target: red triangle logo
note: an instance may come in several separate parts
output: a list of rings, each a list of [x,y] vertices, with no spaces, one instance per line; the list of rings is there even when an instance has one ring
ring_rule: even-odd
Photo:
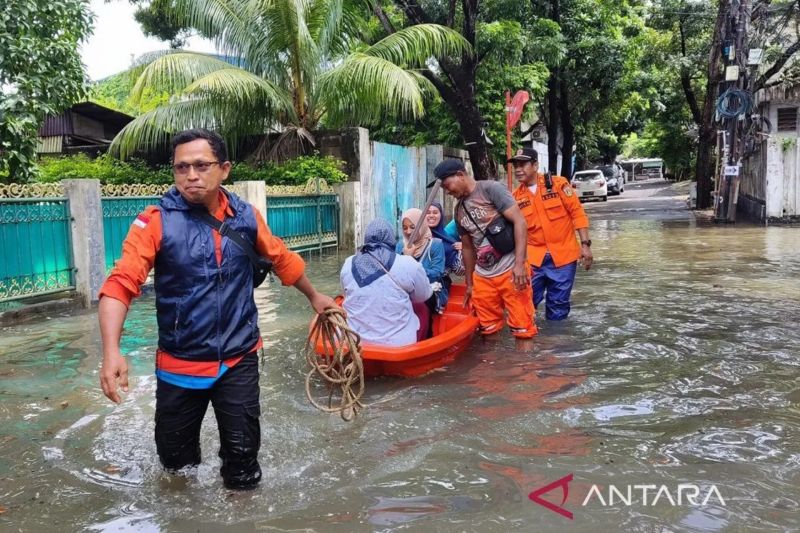
[[[573,479],[573,474],[571,473],[566,476],[534,491],[529,494],[529,499],[536,503],[573,521],[573,513],[564,508],[563,505],[568,498],[569,490],[569,484]],[[561,504],[557,505],[541,498],[541,496],[559,487],[562,489],[562,497]]]

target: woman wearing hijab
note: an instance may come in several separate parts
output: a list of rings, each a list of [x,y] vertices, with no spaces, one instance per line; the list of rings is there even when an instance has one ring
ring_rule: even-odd
[[[444,222],[444,211],[441,203],[435,200],[429,208],[426,214],[426,222],[431,231],[433,236],[441,240],[443,244],[445,253],[445,272],[461,276],[464,274],[464,270],[461,251],[462,245],[456,230],[454,221],[446,226]]]
[[[433,288],[435,296],[423,305],[419,304],[415,305],[414,309],[421,322],[425,334],[423,338],[427,338],[430,328],[432,313],[442,313],[446,307],[449,291],[449,280],[445,280],[445,253],[443,244],[441,240],[433,237],[420,209],[413,208],[405,211],[401,217],[403,241],[397,243],[396,251],[406,256],[412,257],[422,265]],[[410,241],[417,224],[422,226],[414,240]]]
[[[432,295],[432,289],[422,265],[412,258],[395,254],[395,228],[385,220],[378,218],[369,223],[365,232],[365,242],[355,255],[346,259],[339,276],[345,293],[344,309],[347,313],[348,324],[365,342],[389,346],[402,346],[417,342],[420,328],[420,322],[413,310],[412,304],[426,302]]]

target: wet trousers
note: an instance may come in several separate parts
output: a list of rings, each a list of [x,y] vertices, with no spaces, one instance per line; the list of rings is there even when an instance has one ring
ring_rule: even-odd
[[[258,358],[254,353],[248,355],[227,371],[208,389],[190,389],[177,386],[158,379],[156,393],[155,438],[160,461],[167,470],[173,471],[184,467],[197,465],[201,462],[200,433],[201,425],[209,403],[212,404],[219,429],[220,445],[219,453],[222,463],[220,472],[226,487],[232,489],[253,489],[261,480],[261,470],[257,460],[261,435],[259,418],[260,414]]]
[[[516,290],[513,281],[513,275],[510,270],[498,276],[489,278],[474,273],[473,278],[473,285],[472,302],[480,323],[480,334],[487,335],[499,332],[507,321],[511,334],[518,338],[531,338],[537,334],[538,330],[534,322],[534,311],[531,292],[529,287],[521,291]]]
[[[549,253],[547,252],[540,267],[533,267],[532,285],[534,307],[538,307],[539,303],[546,298],[546,320],[562,320],[567,318],[570,312],[570,298],[577,270],[577,262],[573,262],[561,267],[556,267]]]

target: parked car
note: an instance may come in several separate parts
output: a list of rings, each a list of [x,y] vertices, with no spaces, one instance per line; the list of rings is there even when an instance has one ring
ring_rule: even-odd
[[[608,194],[620,195],[624,190],[624,171],[620,166],[615,164],[616,165],[605,165],[597,168],[603,173],[607,183]]]
[[[573,176],[571,183],[578,197],[582,201],[591,198],[597,198],[603,201],[607,201],[608,192],[607,181],[601,170],[588,170],[576,172]]]

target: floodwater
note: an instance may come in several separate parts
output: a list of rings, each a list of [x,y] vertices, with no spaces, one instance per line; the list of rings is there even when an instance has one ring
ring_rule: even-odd
[[[579,272],[571,318],[566,323],[548,324],[539,309],[540,332],[532,352],[520,352],[505,331],[496,341],[475,340],[467,352],[451,366],[415,380],[383,379],[368,382],[365,410],[351,424],[314,410],[305,398],[303,345],[311,312],[300,293],[275,283],[257,291],[267,349],[261,377],[263,483],[255,492],[237,493],[224,490],[218,472],[216,425],[210,409],[202,433],[204,463],[190,480],[162,474],[153,442],[155,324],[152,296],[145,296],[132,307],[122,344],[132,366],[131,389],[119,407],[104,399],[98,385],[100,344],[94,313],[58,317],[0,330],[0,530],[5,531],[539,531],[788,531],[800,529],[800,228],[717,226],[696,222],[687,211],[642,208],[632,199],[590,208],[596,265],[590,272]],[[335,294],[342,255],[308,259],[308,274],[321,289]],[[572,514],[572,519],[531,500],[528,493],[572,474],[567,496],[557,487],[541,497]],[[680,484],[692,484],[700,495],[692,502],[678,495]],[[608,498],[612,486],[625,498],[631,485],[631,501]],[[640,485],[654,486],[644,495]]]

